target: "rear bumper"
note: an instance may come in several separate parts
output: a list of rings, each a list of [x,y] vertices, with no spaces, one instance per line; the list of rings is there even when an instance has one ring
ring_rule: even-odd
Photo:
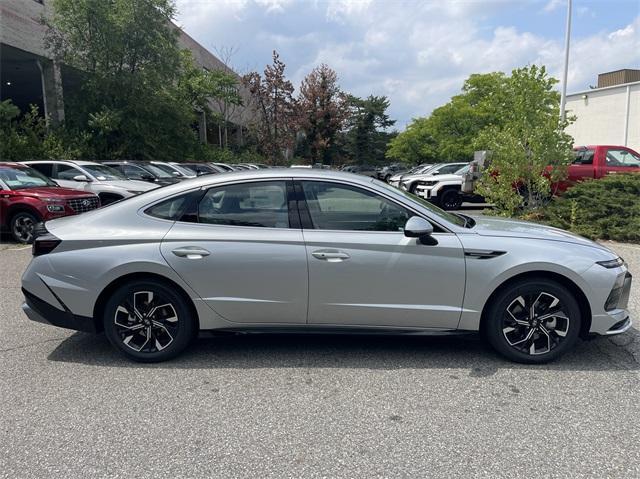
[[[94,333],[98,332],[94,319],[87,317],[75,315],[70,311],[66,310],[61,310],[50,304],[40,299],[33,294],[22,288],[22,291],[25,297],[25,301],[22,306],[24,312],[30,320],[63,328],[86,332]]]

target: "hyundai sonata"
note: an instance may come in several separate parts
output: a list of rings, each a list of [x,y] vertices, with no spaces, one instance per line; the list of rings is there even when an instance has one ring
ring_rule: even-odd
[[[632,279],[623,260],[603,246],[561,230],[530,223],[493,218],[475,218],[446,212],[412,195],[365,176],[316,170],[269,169],[209,175],[156,189],[81,216],[52,220],[33,244],[33,259],[23,276],[24,312],[33,320],[83,331],[104,332],[112,345],[134,361],[159,361],[172,358],[185,349],[200,329],[220,332],[343,332],[425,334],[480,332],[499,353],[515,361],[534,363],[552,360],[571,348],[580,337],[621,334],[632,325],[626,308]]]

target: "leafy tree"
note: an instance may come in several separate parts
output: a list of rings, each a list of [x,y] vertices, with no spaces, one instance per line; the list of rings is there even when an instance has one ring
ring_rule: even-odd
[[[273,164],[277,164],[288,158],[294,145],[296,130],[296,103],[293,96],[294,88],[292,84],[285,76],[286,65],[281,61],[277,52],[273,50],[273,64],[267,65],[262,75],[256,72],[251,72],[243,77],[243,82],[250,93],[257,116],[257,120],[253,126],[258,142],[259,149],[266,155]]]
[[[508,79],[501,71],[487,74],[473,74],[465,82],[462,88],[462,93],[453,97],[450,102],[434,110],[428,118],[418,118],[413,120],[411,124],[390,143],[386,157],[416,164],[424,162],[449,162],[470,160],[473,156],[473,143],[478,134],[487,126],[502,124],[502,111],[505,106],[505,86]]]
[[[302,82],[297,102],[299,119],[299,125],[303,132],[302,149],[307,151],[312,163],[318,163],[331,164],[336,154],[336,141],[338,134],[341,130],[347,117],[348,111],[346,95],[340,90],[336,72],[326,65],[322,64],[310,72]]]
[[[390,138],[396,134],[383,131],[395,124],[395,120],[391,120],[386,111],[390,104],[386,96],[370,96],[364,99],[350,95],[348,96],[349,114],[347,121],[347,130],[343,139],[346,156],[356,163],[373,163],[382,161]]]
[[[229,73],[216,71],[208,72],[197,67],[188,53],[179,49],[178,38],[179,30],[170,23],[175,14],[174,0],[53,0],[52,16],[47,21],[46,45],[57,59],[74,70],[81,80],[81,88],[66,93],[67,117],[67,128],[81,133],[86,132],[90,156],[97,158],[129,158],[178,160],[194,155],[199,148],[194,126],[198,115],[204,112],[210,115],[209,96],[224,96],[237,103],[237,95],[228,93],[235,80]]]
[[[36,106],[32,105],[29,111],[22,114],[17,106],[13,105],[10,99],[0,102],[0,161],[18,161],[44,159],[75,159],[82,156],[86,147],[86,137],[82,135],[71,135],[65,130],[61,128],[53,128],[39,112]]]
[[[506,81],[500,97],[502,121],[484,128],[473,143],[475,150],[491,150],[491,161],[479,184],[478,192],[494,203],[500,214],[511,215],[520,208],[532,209],[547,202],[552,194],[551,185],[566,175],[566,167],[572,159],[572,137],[563,132],[568,122],[559,120],[559,95],[554,86],[558,81],[548,76],[545,67],[531,66],[515,69]]]

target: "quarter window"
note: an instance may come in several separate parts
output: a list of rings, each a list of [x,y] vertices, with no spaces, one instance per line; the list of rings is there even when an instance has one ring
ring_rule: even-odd
[[[166,200],[151,207],[146,210],[145,213],[151,216],[162,219],[175,221],[181,218],[189,200],[191,193],[187,193],[187,194]]]
[[[363,189],[347,185],[326,182],[304,181],[302,185],[314,229],[333,230],[372,231],[403,231],[404,225],[413,214],[404,208],[379,195]]]
[[[200,223],[236,226],[277,228],[289,228],[286,181],[269,181],[267,182],[255,182],[222,186],[209,189],[199,203],[198,212],[198,219]]]

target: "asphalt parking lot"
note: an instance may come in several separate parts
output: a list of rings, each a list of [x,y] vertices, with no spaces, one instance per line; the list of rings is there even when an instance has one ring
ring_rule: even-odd
[[[30,259],[30,251],[13,244],[0,245],[0,397],[0,476],[10,478],[91,477],[640,477],[640,334],[636,329],[615,338],[581,342],[577,349],[554,364],[539,366],[516,365],[498,357],[474,337],[442,338],[302,336],[247,336],[199,339],[193,348],[174,362],[152,365],[130,364],[110,348],[104,336],[92,336],[29,322],[21,311],[20,275]],[[614,245],[636,275],[640,277],[640,246]],[[635,281],[631,307],[636,320],[640,315],[640,281]]]

